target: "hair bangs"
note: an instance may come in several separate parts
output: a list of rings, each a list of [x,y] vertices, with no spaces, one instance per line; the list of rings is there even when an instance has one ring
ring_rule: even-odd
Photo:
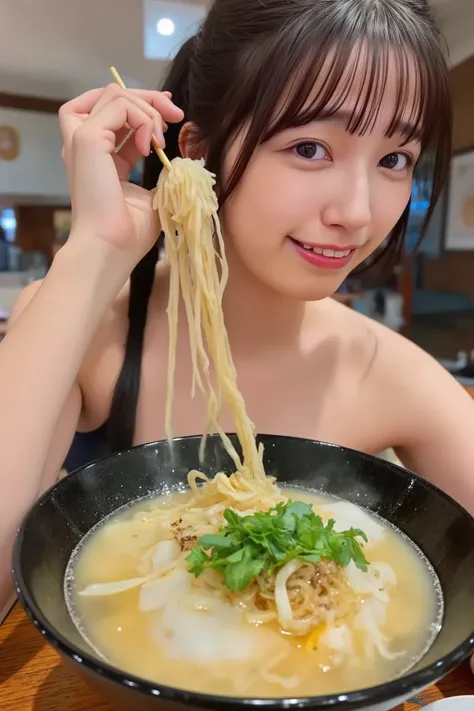
[[[424,148],[432,144],[434,123],[430,118],[448,113],[445,108],[449,102],[449,92],[440,88],[440,74],[427,65],[420,51],[408,45],[383,41],[360,39],[354,36],[352,46],[340,39],[327,47],[311,53],[303,61],[282,92],[284,98],[262,137],[263,142],[284,130],[305,125],[315,121],[336,118],[344,123],[347,131],[352,134],[364,135],[373,131],[379,119],[383,107],[390,106],[391,112],[384,128],[384,133],[388,138],[399,133],[405,143],[418,139]],[[389,95],[388,86],[396,87]]]

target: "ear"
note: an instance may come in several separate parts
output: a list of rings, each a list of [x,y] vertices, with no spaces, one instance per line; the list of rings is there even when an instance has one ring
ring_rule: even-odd
[[[186,122],[181,129],[178,140],[180,153],[183,158],[189,158],[196,160],[204,157],[205,152],[203,142],[200,138],[199,134],[199,130],[196,124],[192,122]]]

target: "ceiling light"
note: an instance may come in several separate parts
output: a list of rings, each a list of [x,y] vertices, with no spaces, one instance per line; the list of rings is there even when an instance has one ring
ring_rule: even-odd
[[[174,33],[175,29],[175,25],[173,21],[168,18],[161,18],[157,23],[156,27],[158,34],[165,36],[170,36]]]

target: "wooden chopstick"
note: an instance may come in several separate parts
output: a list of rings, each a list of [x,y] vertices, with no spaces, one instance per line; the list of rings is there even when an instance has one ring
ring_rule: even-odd
[[[170,170],[171,164],[165,153],[159,145],[155,135],[152,135],[151,142],[156,152],[162,163],[166,169]],[[115,81],[122,89],[126,89],[126,87],[115,67],[111,66],[110,71]]]

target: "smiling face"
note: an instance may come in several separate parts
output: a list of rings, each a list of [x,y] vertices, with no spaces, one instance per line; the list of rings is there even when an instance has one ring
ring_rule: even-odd
[[[410,199],[414,166],[420,155],[421,145],[416,137],[417,85],[415,67],[410,74],[412,87],[404,87],[405,109],[400,111],[399,75],[394,61],[390,60],[382,92],[375,98],[379,106],[371,108],[364,130],[354,130],[352,125],[367,107],[359,108],[368,99],[366,63],[357,61],[347,66],[347,78],[342,77],[328,110],[323,113],[319,111],[309,122],[278,131],[256,148],[240,181],[223,208],[222,221],[230,260],[237,262],[260,281],[278,292],[300,300],[317,300],[333,294],[350,272],[373,252],[389,234],[401,217]],[[224,181],[231,172],[246,134],[243,130],[230,147],[224,162]],[[326,77],[322,72],[307,101],[308,106],[318,100]]]

